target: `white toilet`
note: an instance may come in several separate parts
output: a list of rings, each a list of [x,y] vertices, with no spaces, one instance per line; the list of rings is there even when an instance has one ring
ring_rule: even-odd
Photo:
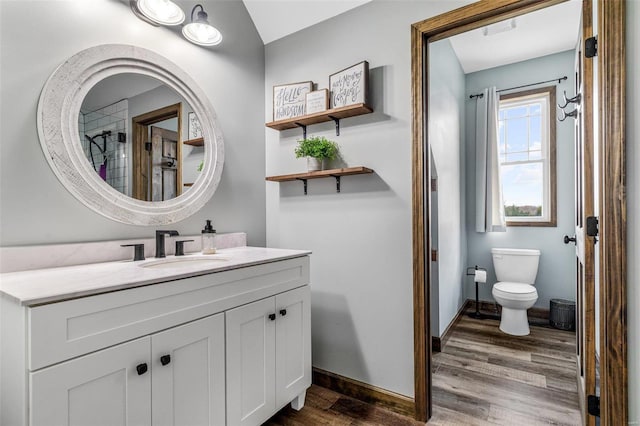
[[[528,335],[530,331],[527,316],[527,309],[531,308],[539,298],[534,285],[538,267],[540,254],[540,250],[524,249],[516,249],[494,248],[491,250],[496,276],[498,280],[493,286],[492,294],[498,304],[502,306],[500,330],[511,335],[521,336]]]

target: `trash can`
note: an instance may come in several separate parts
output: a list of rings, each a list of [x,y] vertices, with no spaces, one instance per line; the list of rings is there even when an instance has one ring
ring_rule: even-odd
[[[550,310],[549,321],[551,326],[558,329],[570,331],[575,331],[575,302],[573,301],[561,299],[550,299]]]

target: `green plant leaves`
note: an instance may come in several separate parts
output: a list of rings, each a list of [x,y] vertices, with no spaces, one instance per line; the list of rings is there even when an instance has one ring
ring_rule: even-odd
[[[299,140],[297,146],[294,151],[296,158],[306,157],[325,158],[332,160],[338,156],[339,150],[338,144],[323,137],[319,137],[311,137],[303,140]]]

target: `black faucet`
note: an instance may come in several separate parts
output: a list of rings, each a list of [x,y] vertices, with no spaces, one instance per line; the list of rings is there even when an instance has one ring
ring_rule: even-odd
[[[172,230],[156,230],[156,258],[162,258],[166,257],[165,252],[165,235],[173,236],[177,236],[179,235],[178,231]]]

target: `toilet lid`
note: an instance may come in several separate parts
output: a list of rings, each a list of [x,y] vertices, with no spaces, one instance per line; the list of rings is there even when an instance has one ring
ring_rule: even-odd
[[[493,291],[499,296],[513,300],[526,300],[537,299],[538,295],[535,287],[529,284],[509,282],[499,282],[493,285]]]

